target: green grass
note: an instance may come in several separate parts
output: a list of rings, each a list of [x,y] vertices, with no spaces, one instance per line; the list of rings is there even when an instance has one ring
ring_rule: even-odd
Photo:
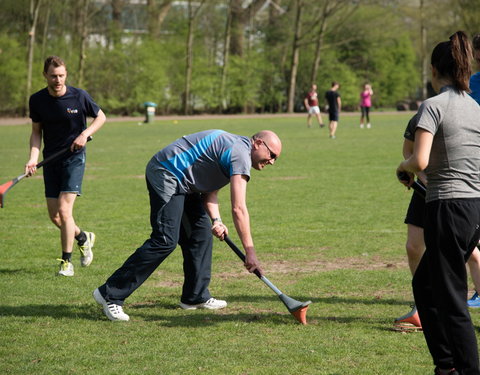
[[[79,267],[78,254],[74,254],[75,278],[58,278],[56,259],[60,255],[58,230],[48,221],[43,195],[43,181],[38,177],[23,181],[8,193],[5,207],[0,212],[0,374],[232,374],[410,374],[429,374],[433,368],[422,334],[402,334],[391,331],[393,319],[407,312],[412,299],[404,245],[406,229],[403,220],[410,195],[397,183],[393,173],[401,158],[402,135],[410,114],[377,114],[372,115],[374,128],[360,130],[357,117],[342,117],[336,140],[330,140],[326,129],[306,128],[304,118],[231,119],[163,121],[141,126],[136,123],[107,123],[88,146],[87,169],[82,197],[77,200],[75,212],[77,223],[86,230],[96,231],[95,262],[88,268]],[[211,291],[214,296],[229,301],[229,307],[222,311],[184,311],[177,308],[183,277],[180,251],[175,251],[127,301],[125,307],[132,320],[125,324],[108,322],[90,295],[149,235],[148,202],[143,174],[146,163],[155,152],[181,135],[209,128],[220,128],[237,134],[250,135],[261,129],[272,129],[283,139],[284,149],[276,164],[260,172],[253,170],[248,190],[248,202],[256,248],[268,278],[289,296],[299,300],[313,300],[307,315],[309,326],[299,325],[271,290],[245,270],[226,244],[215,241]],[[0,183],[5,182],[21,173],[28,154],[29,126],[2,126],[0,130]],[[222,216],[233,232],[229,209],[228,188],[220,193]],[[471,311],[475,324],[479,325],[479,312]]]

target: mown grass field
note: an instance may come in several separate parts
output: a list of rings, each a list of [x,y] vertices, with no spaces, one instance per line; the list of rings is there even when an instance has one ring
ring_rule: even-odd
[[[137,122],[107,123],[88,146],[87,168],[82,197],[77,199],[75,215],[79,227],[97,234],[94,263],[88,268],[80,268],[78,251],[74,254],[75,276],[67,279],[56,276],[60,251],[58,230],[48,220],[43,195],[43,182],[40,175],[23,181],[8,193],[5,208],[0,210],[0,374],[80,374],[84,375],[139,374],[323,374],[334,375],[392,374],[421,375],[433,373],[433,366],[421,333],[402,334],[391,330],[393,319],[409,311],[412,298],[404,245],[406,229],[403,221],[410,194],[395,180],[394,171],[401,159],[403,132],[410,115],[373,113],[373,129],[358,129],[358,116],[342,116],[336,140],[329,140],[327,129],[305,128],[305,118],[211,119],[164,121],[139,126]],[[148,201],[143,174],[146,163],[155,152],[180,136],[209,128],[218,128],[244,135],[251,135],[261,129],[273,129],[283,140],[284,150],[276,164],[260,172],[253,170],[247,194],[254,240],[267,277],[285,293],[298,300],[313,300],[307,315],[309,324],[303,327],[297,323],[274,293],[255,277],[246,272],[233,252],[223,242],[215,241],[211,291],[214,296],[228,301],[229,306],[223,311],[184,311],[177,308],[183,279],[181,252],[177,249],[126,303],[124,308],[132,320],[125,324],[108,322],[90,295],[149,235]],[[21,173],[28,154],[29,126],[1,126],[0,131],[0,184]],[[228,187],[220,194],[223,220],[230,226],[232,239],[238,242],[230,220]],[[475,324],[480,325],[480,312],[471,311]]]

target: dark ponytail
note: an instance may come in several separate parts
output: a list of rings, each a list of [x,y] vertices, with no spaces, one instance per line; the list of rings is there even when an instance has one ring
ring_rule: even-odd
[[[453,82],[453,84],[457,90],[470,92],[469,85],[469,80],[472,73],[471,61],[473,57],[472,49],[468,36],[462,31],[458,31],[451,36],[449,41],[439,43],[433,50],[431,58],[431,63],[442,77],[450,78]]]

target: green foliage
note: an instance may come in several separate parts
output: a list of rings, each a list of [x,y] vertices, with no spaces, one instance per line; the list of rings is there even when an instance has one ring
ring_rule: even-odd
[[[230,60],[230,66],[228,78],[228,102],[230,107],[248,110],[260,106],[259,95],[264,69],[268,69],[269,62],[264,58],[263,54],[251,52],[247,58],[243,58],[236,56],[232,56]]]
[[[392,105],[392,99],[404,99],[414,96],[419,83],[419,77],[415,68],[415,55],[409,39],[406,34],[402,34],[399,39],[393,41],[381,49],[375,49],[372,53],[372,66],[374,71],[379,73],[371,80],[376,88],[376,104],[379,106],[385,106]]]
[[[162,45],[153,41],[145,41],[141,43],[125,45],[114,49],[89,49],[88,68],[86,72],[86,88],[95,100],[108,112],[128,114],[139,109],[145,101],[152,101],[162,105],[166,103],[167,71],[167,64]]]
[[[193,109],[195,110],[198,107],[200,111],[205,110],[211,112],[218,108],[220,101],[220,81],[221,77],[219,73],[219,67],[215,65],[211,65],[205,58],[197,58],[195,64],[193,73],[196,78],[192,82]]]
[[[23,105],[26,94],[26,85],[25,85],[27,73],[25,66],[23,63],[24,55],[20,46],[16,40],[0,35],[0,73],[2,90],[0,90],[0,101],[3,112],[10,113],[14,113],[15,110]]]
[[[465,0],[383,1],[318,1],[299,3],[303,5],[300,41],[300,59],[295,92],[295,111],[303,111],[304,93],[311,84],[317,37],[320,31],[320,17],[326,2],[331,9],[339,8],[327,17],[317,76],[319,91],[325,92],[333,79],[340,82],[344,108],[350,110],[358,107],[358,92],[365,81],[371,82],[375,93],[374,107],[391,107],[400,99],[416,99],[421,85],[420,53],[421,49],[419,25],[423,13],[427,34],[427,51],[458,29],[464,28],[471,34],[478,32],[477,0],[470,3]],[[148,35],[149,14],[145,2],[126,2],[120,23],[113,25],[112,2],[89,1],[87,24],[88,31],[84,87],[107,113],[128,114],[143,110],[142,103],[147,100],[159,103],[158,113],[180,112],[185,88],[185,61],[188,14],[185,2],[173,2],[160,29],[159,36]],[[249,15],[244,32],[244,56],[230,56],[225,97],[220,97],[220,88],[227,16],[231,2],[224,0],[204,2],[195,22],[191,97],[195,112],[218,111],[224,99],[228,104],[228,111],[285,111],[290,76],[296,0],[284,0],[276,6],[271,2],[258,13]],[[32,92],[44,87],[41,67],[45,57],[52,54],[61,56],[67,63],[69,74],[68,83],[75,86],[79,76],[81,22],[79,17],[85,2],[69,0],[50,0],[41,2],[36,32]],[[25,53],[30,25],[30,0],[3,0],[0,16],[0,43],[2,48],[0,86],[12,88],[3,93],[0,114],[20,114],[23,108],[27,63]],[[16,69],[10,68],[13,61]]]

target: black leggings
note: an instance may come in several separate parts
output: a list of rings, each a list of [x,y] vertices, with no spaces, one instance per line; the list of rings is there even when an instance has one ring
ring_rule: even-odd
[[[369,117],[370,107],[361,106],[361,114],[362,118],[366,117],[368,124],[370,121]]]

